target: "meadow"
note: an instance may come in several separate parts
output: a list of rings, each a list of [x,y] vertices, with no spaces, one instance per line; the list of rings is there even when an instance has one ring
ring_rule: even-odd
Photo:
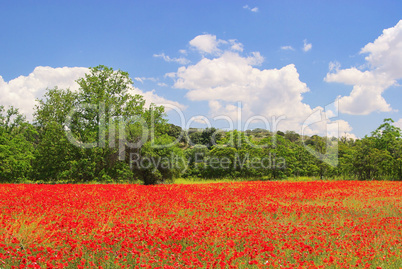
[[[402,183],[381,181],[311,181],[301,182],[256,181],[252,182],[225,182],[210,184],[172,184],[149,186],[132,184],[90,185],[72,185],[6,184],[0,185],[0,268],[402,268]]]

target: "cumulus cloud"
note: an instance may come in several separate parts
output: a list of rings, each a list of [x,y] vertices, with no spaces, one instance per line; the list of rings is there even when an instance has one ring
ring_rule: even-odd
[[[257,7],[252,8],[247,5],[246,5],[244,6],[243,7],[243,8],[251,11],[252,12],[258,12],[259,10],[259,8]]]
[[[214,35],[208,34],[203,34],[195,37],[189,43],[190,47],[194,49],[203,55],[221,55],[222,51],[229,50],[236,52],[243,52],[244,48],[243,44],[234,39],[225,40],[219,39]]]
[[[216,53],[220,51],[218,47],[220,43],[226,43],[226,41],[221,40],[217,40],[216,36],[215,35],[207,34],[202,34],[204,35],[199,35],[197,36],[189,42],[190,46],[191,46],[199,51],[199,52],[209,54]]]
[[[35,100],[41,98],[44,94],[47,88],[53,88],[57,86],[60,88],[69,88],[74,91],[78,89],[79,85],[74,81],[83,76],[88,72],[88,69],[83,67],[67,67],[57,68],[38,66],[27,76],[20,76],[7,82],[6,83],[0,75],[0,85],[1,105],[18,107],[22,113],[26,115],[28,119],[32,119],[33,110],[36,102]]]
[[[79,85],[75,81],[89,72],[89,69],[84,67],[67,67],[57,68],[38,66],[27,76],[20,76],[7,82],[0,76],[0,88],[1,104],[7,107],[12,106],[19,108],[22,113],[26,115],[28,120],[32,120],[32,117],[36,100],[42,98],[47,88],[53,88],[56,86],[61,89],[68,89],[75,91],[79,89]],[[148,105],[151,103],[160,104],[172,104],[183,109],[186,108],[177,102],[171,101],[159,96],[153,91],[145,92],[133,87],[132,92],[134,94],[139,94],[143,95]]]
[[[340,64],[330,67],[330,71],[327,75],[324,80],[328,82],[336,82],[354,86],[349,96],[344,96],[340,98],[340,106],[343,113],[359,115],[366,115],[375,111],[386,112],[392,111],[391,107],[381,95],[388,88],[397,84],[397,80],[402,78],[402,20],[393,27],[384,30],[382,35],[378,37],[375,41],[364,46],[359,53],[364,54],[368,54],[365,58],[366,62],[365,66],[369,66],[368,70],[362,71],[354,67],[345,69],[340,69]]]
[[[243,122],[267,120],[271,122],[271,129],[274,121],[279,122],[276,127],[283,130],[293,130],[307,134],[320,133],[328,134],[326,126],[328,122],[326,118],[316,120],[325,122],[319,126],[303,128],[303,123],[311,114],[324,109],[320,107],[312,108],[307,104],[303,102],[302,94],[309,91],[307,85],[301,81],[295,65],[291,64],[278,69],[262,69],[256,68],[265,60],[258,51],[244,56],[238,51],[227,49],[218,54],[208,58],[204,57],[196,64],[180,67],[175,74],[169,73],[170,77],[174,79],[174,87],[188,90],[186,97],[193,101],[208,101],[211,117],[225,116],[236,122],[242,117]],[[340,129],[339,133],[352,131],[350,125],[344,121],[339,121],[337,125]],[[214,35],[212,40],[217,40]],[[211,45],[209,51],[213,51]],[[241,115],[238,114],[241,109]]]
[[[169,100],[156,94],[154,90],[148,91],[144,91],[138,88],[134,87],[132,87],[131,91],[130,91],[132,95],[138,94],[143,96],[145,100],[145,106],[148,107],[152,104],[151,103],[158,105],[170,105],[179,109],[180,110],[185,110],[187,106],[180,104],[181,103],[175,101]],[[166,111],[170,111],[170,106],[166,107]]]
[[[311,43],[307,43],[307,42],[306,38],[303,42],[304,42],[303,51],[306,52],[310,51],[312,49],[312,45]]]
[[[190,61],[187,59],[183,57],[176,58],[172,58],[164,53],[160,53],[162,54],[154,54],[153,57],[160,58],[167,62],[175,62],[184,65],[189,63]]]
[[[340,98],[340,108],[343,113],[358,115],[367,115],[374,111],[388,112],[391,111],[391,107],[382,96],[383,91],[395,83],[395,81],[389,79],[387,74],[368,71],[361,71],[355,68],[345,69],[339,70],[335,73],[328,73],[324,81],[331,82],[337,82],[349,85],[353,85],[353,90],[349,96],[344,96]]]
[[[400,20],[395,26],[384,30],[383,31],[382,35],[377,38],[374,42],[368,44],[360,50],[360,54],[368,54],[365,59],[377,73],[385,73],[392,79],[398,79],[402,78],[402,20]]]
[[[328,132],[332,138],[332,136],[335,136],[336,138],[336,132],[338,132],[340,137],[352,138],[353,139],[358,139],[358,137],[352,133],[351,134],[352,128],[347,121],[343,120],[335,120],[334,123],[339,125],[334,129],[329,128]]]

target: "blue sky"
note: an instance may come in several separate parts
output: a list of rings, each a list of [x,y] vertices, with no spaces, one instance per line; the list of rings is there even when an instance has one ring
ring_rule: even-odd
[[[261,127],[264,119],[268,120],[273,130],[273,121],[279,122],[276,128],[282,130],[293,130],[307,134],[324,133],[362,137],[377,128],[385,118],[392,118],[402,127],[401,99],[402,58],[402,1],[390,1],[92,1],[1,1],[0,6],[0,105],[19,107],[30,119],[35,98],[40,98],[46,88],[56,86],[74,88],[74,80],[86,72],[86,68],[100,64],[127,71],[133,79],[136,93],[142,93],[149,102],[166,103],[181,109],[186,122],[180,122],[177,114],[173,111],[168,112],[171,122],[188,127],[203,127],[202,119],[207,118],[213,127],[229,128],[228,121],[216,118],[226,116],[238,123],[239,105],[242,109],[241,129],[250,120],[249,128]],[[327,110],[327,121],[304,128],[315,112],[334,102],[338,97],[339,111]]]

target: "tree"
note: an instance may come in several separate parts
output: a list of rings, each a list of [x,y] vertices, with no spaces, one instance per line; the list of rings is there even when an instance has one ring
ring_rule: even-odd
[[[356,149],[353,160],[353,171],[359,180],[367,180],[380,179],[386,177],[389,172],[391,162],[392,158],[388,151],[376,148],[375,146],[376,144],[375,138],[371,137],[366,137],[361,140],[357,141],[356,145]]]
[[[204,170],[206,175],[211,178],[215,177],[236,176],[234,172],[236,169],[236,165],[239,166],[236,162],[236,155],[237,151],[234,147],[219,145],[215,145],[217,146],[213,146],[212,150],[210,151],[209,158],[206,159],[206,169]]]
[[[376,141],[376,148],[384,150],[392,150],[394,144],[395,146],[396,142],[396,141],[401,139],[401,129],[393,125],[394,121],[390,118],[386,118],[388,119],[384,119],[384,123],[379,126],[376,130],[372,132],[372,137],[374,137]]]
[[[148,130],[150,122],[146,123],[147,118],[150,118],[146,115],[145,101],[142,96],[131,94],[132,85],[133,83],[128,74],[120,70],[116,71],[111,68],[102,65],[90,69],[90,73],[77,81],[80,87],[77,98],[77,106],[74,115],[75,117],[70,125],[72,133],[82,142],[86,144],[93,143],[95,146],[85,151],[85,157],[91,161],[95,168],[94,175],[94,179],[110,180],[112,177],[114,166],[118,161],[126,160],[127,156],[126,151],[130,144],[138,144],[137,149],[148,139]],[[161,117],[160,113],[155,113],[155,117]],[[127,161],[126,169],[129,169]],[[146,137],[142,137],[144,132]]]
[[[208,128],[199,130],[190,129],[188,133],[189,139],[189,144],[193,146],[196,145],[202,145],[206,146],[210,149],[215,145],[216,145],[218,141],[222,138],[222,135],[220,131],[213,127],[212,128]]]
[[[353,165],[353,160],[355,155],[356,157],[355,141],[352,139],[348,139],[344,137],[342,137],[339,141],[339,146],[338,155],[339,161],[337,169],[337,173],[339,177],[340,176],[344,179],[348,179],[352,177],[354,168]]]
[[[145,185],[150,185],[160,183],[170,182],[182,172],[186,167],[186,163],[183,152],[178,146],[177,144],[169,146],[168,145],[174,142],[175,138],[166,134],[159,136],[152,141],[146,142],[139,152],[131,156],[130,162],[135,174],[143,181]]]
[[[80,87],[76,93],[66,90],[53,89],[48,91],[43,100],[39,100],[35,115],[35,122],[43,138],[38,148],[37,168],[40,174],[55,179],[73,177],[79,181],[99,180],[106,181],[132,178],[136,176],[130,168],[130,155],[140,152],[143,145],[167,130],[164,114],[164,108],[152,105],[149,108],[145,107],[145,101],[141,95],[133,94],[132,81],[127,73],[101,65],[90,69],[89,73],[77,81]],[[55,162],[49,162],[45,155],[50,152],[57,156]]]
[[[285,134],[285,138],[291,141],[292,142],[296,142],[300,137],[301,136],[297,133],[293,131],[286,131]]]
[[[395,179],[402,180],[402,151],[401,147],[402,143],[402,134],[401,129],[393,125],[394,121],[390,118],[386,118],[388,119],[384,119],[384,123],[377,128],[373,133],[372,131],[372,136],[375,140],[375,148],[381,151],[385,151],[389,156],[385,157],[389,160],[389,164],[385,169],[385,174],[390,178]]]
[[[398,180],[401,181],[402,181],[402,141],[400,140],[398,141],[393,146],[392,150],[393,156],[392,154],[393,159],[392,170],[392,174],[393,178]]]
[[[170,136],[175,138],[179,140],[179,142],[183,142],[186,143],[186,137],[182,128],[179,126],[172,124],[167,124],[167,129],[166,133]]]
[[[37,180],[48,181],[64,179],[76,179],[83,180],[92,176],[92,173],[87,175],[90,166],[85,165],[83,169],[78,169],[78,163],[85,162],[83,159],[83,150],[70,143],[66,135],[66,119],[68,114],[77,104],[78,95],[68,89],[60,89],[56,87],[47,90],[43,98],[37,101],[34,114],[34,122],[39,134],[39,141],[35,153],[35,158],[33,163],[34,167],[34,176]]]
[[[24,116],[19,113],[18,109],[11,107],[6,111],[3,106],[0,106],[0,181],[16,181],[29,178],[32,173],[32,161],[34,158],[34,142],[36,138],[36,132],[32,125],[27,122]]]

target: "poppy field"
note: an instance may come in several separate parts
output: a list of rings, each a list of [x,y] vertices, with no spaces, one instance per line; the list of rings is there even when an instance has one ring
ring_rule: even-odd
[[[402,184],[397,182],[313,181],[309,182],[251,182],[145,186],[141,185],[60,185],[9,184],[0,185],[0,268],[402,268]]]

